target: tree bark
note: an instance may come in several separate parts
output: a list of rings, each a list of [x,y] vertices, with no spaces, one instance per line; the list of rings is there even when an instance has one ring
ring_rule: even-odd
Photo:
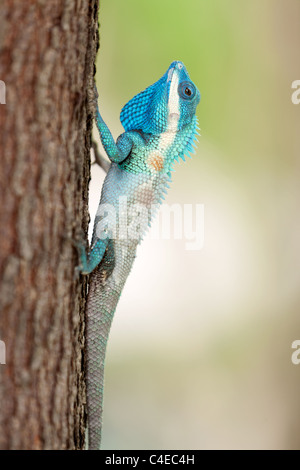
[[[84,445],[85,423],[84,347],[84,311],[86,283],[76,275],[78,256],[74,241],[88,229],[88,184],[90,172],[89,154],[93,107],[90,97],[93,90],[94,63],[98,42],[98,0],[2,0],[0,16],[0,79],[5,83],[5,101],[0,100],[0,339],[5,346],[6,364],[0,364],[0,449],[81,449]]]

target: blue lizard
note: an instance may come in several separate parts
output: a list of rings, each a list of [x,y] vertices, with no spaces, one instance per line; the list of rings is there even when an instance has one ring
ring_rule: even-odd
[[[99,449],[101,440],[104,372],[104,364],[107,342],[112,319],[120,296],[136,255],[136,249],[152,219],[169,186],[174,163],[192,151],[198,128],[195,112],[200,99],[200,93],[190,78],[184,64],[175,60],[160,79],[130,100],[122,109],[120,119],[125,131],[115,142],[108,128],[100,115],[96,98],[96,122],[103,146],[111,162],[103,185],[99,207],[95,220],[91,246],[88,256],[82,246],[80,252],[82,274],[91,273],[86,311],[86,325],[87,359],[86,364],[89,449]]]

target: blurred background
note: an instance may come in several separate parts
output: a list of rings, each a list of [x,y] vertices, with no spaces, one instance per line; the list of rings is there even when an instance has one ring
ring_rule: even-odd
[[[106,365],[103,449],[300,449],[300,367],[291,362],[292,342],[300,337],[300,226],[299,213],[300,191],[300,106],[292,103],[292,82],[300,78],[300,2],[296,0],[254,0],[250,2],[234,0],[153,0],[146,2],[135,0],[102,0],[100,12],[100,48],[97,65],[97,79],[101,113],[116,138],[123,130],[118,118],[122,106],[137,93],[161,77],[173,60],[183,60],[202,97],[198,110],[201,134],[196,155],[190,160],[177,166],[166,203],[204,204],[204,247],[198,251],[186,251],[185,240],[155,240],[149,235],[139,248],[137,258],[119,303],[110,336]],[[92,222],[98,204],[104,173],[94,165],[90,192]]]

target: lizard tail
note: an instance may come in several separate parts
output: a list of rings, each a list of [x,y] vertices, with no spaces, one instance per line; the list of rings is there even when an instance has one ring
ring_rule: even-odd
[[[99,450],[101,442],[103,403],[104,373],[104,364],[108,337],[114,312],[109,309],[105,309],[103,299],[103,287],[101,284],[101,272],[97,268],[91,275],[89,285],[89,289],[86,312],[86,347],[87,351],[86,358],[87,407],[88,421],[88,446],[89,450]]]
[[[96,450],[100,448],[102,428],[103,398],[104,380],[104,366],[107,344],[111,325],[116,307],[133,262],[135,258],[136,248],[136,243],[131,243],[129,248],[125,242],[125,246],[114,249],[115,247],[111,240],[107,246],[104,256],[101,262],[91,274],[89,281],[89,289],[86,310],[86,373],[87,395],[88,431],[89,449]],[[116,261],[121,258],[121,262]]]

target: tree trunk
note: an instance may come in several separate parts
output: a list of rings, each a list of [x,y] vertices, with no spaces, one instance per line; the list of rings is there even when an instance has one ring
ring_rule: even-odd
[[[98,0],[47,0],[2,0],[0,16],[0,79],[2,83],[0,105],[0,336],[2,356],[0,363],[0,449],[81,449],[84,445],[85,424],[84,345],[84,308],[86,285],[76,274],[78,255],[73,242],[86,231],[88,223],[88,185],[90,170],[89,156],[93,106],[90,98],[93,87],[94,64],[98,40]],[[2,364],[4,349],[6,364]]]

